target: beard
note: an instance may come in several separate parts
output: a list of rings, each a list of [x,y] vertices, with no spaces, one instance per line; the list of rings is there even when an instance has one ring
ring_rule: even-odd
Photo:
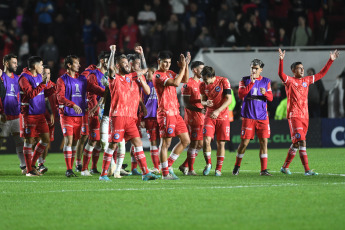
[[[9,66],[8,69],[9,72],[13,73],[17,70],[13,68],[14,67]]]
[[[126,67],[121,66],[120,69],[121,72],[125,74],[129,74],[130,72],[129,73],[128,69],[124,68]]]

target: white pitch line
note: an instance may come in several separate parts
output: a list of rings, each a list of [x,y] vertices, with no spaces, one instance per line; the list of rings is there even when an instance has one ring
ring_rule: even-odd
[[[100,192],[105,191],[103,192],[114,191],[143,191],[166,190],[192,190],[199,189],[197,190],[212,189],[236,189],[247,188],[270,187],[288,187],[305,186],[309,186],[332,185],[345,185],[345,181],[341,183],[333,183],[311,184],[295,184],[291,183],[281,184],[269,184],[253,185],[249,185],[227,186],[218,186],[196,187],[188,187],[190,188],[182,187],[170,187],[166,188],[162,187],[158,188],[118,188],[96,189],[64,190],[39,191],[29,192],[18,192],[15,194],[38,194],[55,193],[59,193],[82,192]],[[13,194],[13,192],[2,191],[0,194]]]

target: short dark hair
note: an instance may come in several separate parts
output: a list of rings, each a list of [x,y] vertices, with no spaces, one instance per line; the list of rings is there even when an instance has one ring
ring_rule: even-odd
[[[167,51],[162,51],[158,53],[158,59],[162,60],[167,59],[171,59],[173,55],[172,54],[171,52],[166,50]]]
[[[64,68],[67,69],[68,69],[68,64],[72,64],[71,65],[73,64],[73,60],[76,59],[80,60],[79,59],[79,57],[75,55],[68,55],[64,60]]]
[[[43,63],[43,59],[41,57],[37,56],[30,56],[32,57],[28,58],[27,63],[29,68],[32,69],[34,68],[35,64],[40,62],[42,61]]]
[[[5,65],[5,62],[8,62],[13,58],[17,59],[17,56],[13,54],[8,54],[4,56],[3,59],[3,65]]]
[[[137,59],[141,59],[140,55],[137,53],[135,54],[129,54],[128,53],[127,58],[129,61],[133,61]]]
[[[105,60],[103,59],[109,59],[110,55],[110,52],[106,51],[102,51],[99,55],[98,57],[98,61],[100,61],[101,59]]]
[[[215,71],[212,67],[208,66],[205,66],[202,71],[201,74],[203,77],[211,78],[215,76]]]
[[[253,61],[252,59],[251,65],[255,66],[258,65],[261,67],[259,68],[263,68],[264,67],[264,63],[259,59],[254,59]]]
[[[47,65],[43,65],[44,70],[45,69],[47,69],[51,70],[51,68]]]
[[[292,62],[291,68],[290,66],[291,70],[294,70],[295,69],[297,65],[301,65],[303,63],[301,62],[294,62],[293,64]]]
[[[195,67],[196,68],[201,65],[204,65],[204,63],[200,61],[193,61],[191,64],[191,69],[192,71]]]
[[[127,56],[124,54],[122,54],[116,57],[116,62],[114,63],[119,64],[121,60],[122,59],[127,59]]]

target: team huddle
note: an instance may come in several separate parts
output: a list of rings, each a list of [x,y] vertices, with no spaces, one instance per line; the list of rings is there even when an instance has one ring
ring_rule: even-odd
[[[163,51],[158,54],[157,67],[147,67],[142,47],[136,47],[133,54],[115,56],[116,46],[112,45],[109,52],[102,52],[99,56],[97,65],[90,65],[79,75],[79,57],[72,55],[67,56],[64,61],[66,73],[58,78],[56,84],[50,81],[50,70],[37,55],[28,59],[28,67],[24,69],[20,76],[14,74],[17,68],[17,56],[10,54],[3,58],[4,70],[0,72],[5,94],[1,99],[0,108],[0,140],[11,134],[14,139],[22,173],[27,176],[39,176],[47,172],[48,168],[44,165],[49,145],[54,139],[54,121],[59,118],[64,139],[63,150],[65,161],[67,178],[76,176],[73,168],[83,176],[98,174],[101,181],[110,181],[109,177],[120,178],[124,175],[142,175],[143,181],[159,179],[174,180],[179,179],[174,172],[172,165],[187,147],[187,158],[178,168],[185,175],[195,176],[194,163],[199,151],[202,149],[206,165],[202,174],[208,176],[212,170],[211,143],[216,136],[217,150],[217,160],[214,170],[215,176],[222,176],[222,168],[225,155],[225,143],[230,140],[230,112],[228,108],[232,100],[232,91],[228,78],[216,76],[214,69],[200,61],[191,62],[191,56],[181,54],[177,63],[179,70],[178,74],[170,70],[172,55],[169,51]],[[270,137],[270,128],[266,102],[272,101],[271,80],[261,75],[264,65],[260,59],[254,59],[250,64],[250,75],[243,77],[239,84],[239,97],[243,102],[241,112],[242,121],[241,142],[238,148],[233,173],[238,176],[246,148],[256,133],[260,144],[259,154],[261,165],[260,176],[271,176],[267,169],[267,144]],[[285,86],[288,100],[287,115],[291,136],[292,144],[280,171],[285,174],[291,174],[289,167],[298,149],[306,176],[318,175],[309,168],[306,147],[306,138],[309,122],[308,105],[308,86],[324,77],[335,59],[340,55],[338,51],[331,52],[328,62],[320,72],[312,76],[305,76],[302,62],[295,62],[291,65],[292,77],[286,75],[283,71],[283,62],[286,52],[279,49],[279,65],[278,74]],[[149,170],[141,138],[141,128],[145,128],[150,142],[150,154],[154,168]],[[123,163],[126,151],[125,145],[128,140],[131,144],[131,171],[124,170]],[[182,119],[176,88],[183,83],[181,91],[186,113]],[[100,153],[104,151],[102,169],[98,172],[97,165]],[[168,156],[168,150],[174,137],[180,138]],[[90,160],[93,164],[89,171]],[[190,78],[189,65],[192,73]],[[137,169],[138,164],[141,172]]]

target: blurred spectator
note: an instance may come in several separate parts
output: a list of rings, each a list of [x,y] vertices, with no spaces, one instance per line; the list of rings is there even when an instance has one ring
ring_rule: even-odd
[[[121,54],[122,53],[128,53],[132,51],[139,40],[139,29],[137,25],[135,24],[133,16],[129,16],[127,19],[127,24],[122,27],[120,31],[119,42],[119,46]]]
[[[322,17],[320,20],[319,24],[315,29],[315,45],[326,45],[328,42],[328,38],[329,28],[327,23],[326,22],[325,18]]]
[[[23,26],[24,14],[24,9],[21,7],[17,7],[16,12],[16,16],[15,21],[16,19],[16,25],[19,32],[19,34],[21,34],[23,30]]]
[[[277,43],[278,41],[277,45],[280,46],[288,46],[290,45],[289,38],[287,37],[285,29],[281,27],[282,28],[279,28],[278,40]]]
[[[297,25],[298,23],[299,17],[306,17],[304,5],[303,0],[292,0],[291,2],[292,6],[290,12],[290,23],[292,23],[292,25]],[[283,12],[281,11],[277,11],[278,14],[280,14]],[[270,0],[273,1],[275,0]],[[285,24],[284,26],[286,26]]]
[[[44,63],[52,62],[52,64],[48,66],[53,67],[54,67],[54,65],[58,63],[59,55],[57,46],[54,44],[54,40],[53,36],[49,36],[47,39],[47,42],[40,47],[38,51],[38,56],[39,56],[43,59]]]
[[[211,47],[215,47],[216,45],[216,43],[213,37],[211,36],[207,27],[202,27],[202,31],[195,42],[195,46],[199,47],[197,48],[201,48],[205,47],[206,48]]]
[[[97,26],[92,22],[90,18],[86,18],[85,21],[85,23],[83,27],[83,38],[84,48],[86,59],[86,64],[88,65],[97,63],[96,62],[96,58],[95,49],[97,41],[97,36],[99,32],[99,30]]]
[[[137,19],[139,24],[139,28],[142,36],[146,36],[152,26],[155,22],[156,20],[156,16],[155,12],[152,11],[150,3],[146,2],[145,4],[144,2],[144,10],[143,10],[138,13]]]
[[[249,48],[252,46],[256,46],[260,40],[261,39],[258,39],[256,34],[255,33],[252,28],[252,25],[249,21],[245,22],[243,28],[243,32],[241,32],[240,44],[245,47]]]
[[[325,105],[325,96],[326,98],[325,89],[322,80],[319,80],[309,86],[308,101],[309,118],[317,118],[321,116],[321,107]],[[315,70],[313,68],[309,68],[307,71],[307,76],[311,76],[315,74]]]
[[[242,100],[239,99],[238,92],[239,87],[237,84],[233,89],[233,93],[235,97],[236,103],[235,108],[233,110],[234,120],[236,120],[240,119],[241,115]]]
[[[176,51],[179,50],[179,51],[184,49],[184,41],[185,29],[184,24],[179,21],[177,15],[175,14],[171,14],[170,19],[167,23],[164,30],[165,30],[166,38],[166,46],[168,50],[172,50]]]
[[[230,21],[234,21],[236,20],[236,16],[235,13],[232,8],[229,8],[228,4],[226,2],[222,2],[220,6],[220,9],[217,14],[217,18],[218,26],[221,27],[226,26]]]
[[[36,6],[35,13],[38,14],[38,21],[39,33],[41,37],[42,35],[43,40],[40,41],[44,41],[47,36],[51,34],[51,26],[53,21],[52,19],[52,15],[54,12],[54,7],[51,1],[47,0],[39,0]]]
[[[312,32],[310,28],[306,25],[305,18],[303,17],[299,17],[298,20],[298,26],[293,28],[293,30],[291,38],[291,46],[306,46],[312,44]]]
[[[264,45],[269,47],[272,46],[276,46],[276,33],[273,24],[274,23],[270,20],[266,20],[264,30]]]
[[[229,47],[234,47],[239,45],[239,41],[240,35],[238,29],[235,24],[234,22],[229,22],[228,26],[227,27],[224,31],[224,35],[220,37],[224,38],[223,39],[222,42],[222,46]]]
[[[203,26],[205,26],[206,18],[204,12],[198,9],[198,5],[194,2],[191,2],[189,6],[189,10],[186,12],[185,17],[185,24],[188,24],[189,22],[190,17],[195,17],[197,22],[198,27],[201,28]]]
[[[186,24],[186,37],[188,46],[188,50],[193,50],[194,48],[194,43],[201,31],[201,29],[198,25],[197,18],[193,16],[189,18],[189,23]]]
[[[157,20],[158,21],[162,23],[164,23],[169,19],[170,11],[169,4],[168,6],[166,1],[161,2],[163,1],[160,0],[153,0],[152,11],[155,12]]]
[[[67,30],[67,26],[64,18],[62,14],[58,14],[55,19],[53,24],[54,28],[53,36],[57,46],[60,54],[63,58],[71,52],[70,47],[70,40],[72,39],[69,39],[70,35]]]
[[[118,45],[119,34],[119,30],[118,30],[116,21],[115,20],[111,20],[109,24],[109,18],[105,16],[105,17],[102,18],[100,27],[103,32],[105,33],[106,39],[106,44],[108,49],[110,46],[111,45]]]
[[[279,104],[276,110],[276,112],[274,116],[275,121],[276,120],[280,120],[287,119],[287,98],[284,98]]]
[[[165,41],[166,41],[165,37],[165,33],[163,29],[163,26],[161,22],[157,22],[151,29],[151,30],[148,37],[147,35],[146,43],[147,47],[146,52],[151,54],[149,55],[154,58],[155,62],[159,51],[164,50],[166,46]]]
[[[276,111],[279,104],[282,98],[281,96],[281,92],[279,86],[279,85],[276,81],[272,81],[271,86],[273,97],[273,101],[268,103],[269,118],[273,119],[275,116]]]
[[[289,10],[291,7],[290,0],[269,0],[269,12],[268,14],[270,19],[272,19],[278,27],[286,27],[288,20],[288,16]]]
[[[336,80],[336,84],[333,89],[331,89],[328,95],[328,117],[331,118],[344,118],[345,116],[345,68],[337,78]]]
[[[320,22],[320,21],[324,14],[323,11],[323,5],[328,1],[322,0],[304,0],[305,8],[307,12],[308,24],[312,31],[313,31]]]
[[[171,5],[172,13],[176,15],[180,21],[184,19],[185,7],[188,3],[188,0],[169,0],[169,4]]]
[[[23,34],[21,37],[21,42],[19,46],[18,53],[18,65],[20,66],[24,66],[26,65],[26,61],[30,54],[29,38],[27,34]]]

